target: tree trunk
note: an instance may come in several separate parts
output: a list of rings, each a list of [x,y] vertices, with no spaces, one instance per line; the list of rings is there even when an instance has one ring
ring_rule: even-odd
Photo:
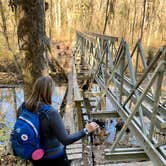
[[[109,8],[110,2],[111,1],[107,0],[106,13],[104,26],[103,30],[103,34],[105,34],[107,24],[109,16],[109,12],[108,14],[109,10]]]
[[[54,1],[50,0],[50,16],[49,29],[49,37],[51,41],[52,39],[52,32],[53,18],[53,11],[52,13],[53,6],[53,2]]]
[[[58,4],[57,0],[55,2],[55,17],[56,21],[55,19],[56,27],[56,33],[58,30]]]
[[[7,27],[5,15],[3,7],[2,0],[0,0],[0,12],[2,20],[2,25],[3,35],[5,39],[7,46],[8,49],[11,53],[12,54],[14,63],[16,67],[17,71],[18,74],[21,75],[21,69],[20,65],[17,61],[17,59],[15,53],[10,45],[9,40],[9,38],[7,32]]]
[[[143,7],[143,14],[141,27],[140,38],[141,42],[142,41],[144,28],[145,19],[146,7],[146,1],[148,0],[144,0]]]
[[[58,0],[56,2],[56,24],[57,28],[56,26],[57,30],[59,36],[60,35],[61,27],[61,2],[62,1]]]
[[[27,98],[30,94],[32,90],[32,87],[36,79],[40,76],[46,75],[48,74],[48,70],[47,57],[45,28],[45,11],[44,0],[26,0],[22,1],[17,1],[15,2],[17,6],[18,10],[20,10],[19,15],[19,21],[17,33],[18,33],[18,37],[20,45],[20,49],[24,55],[24,61],[22,70],[24,83],[24,90],[25,98]]]
[[[94,13],[93,4],[94,6],[93,2],[94,4],[93,0],[91,0],[89,3],[89,20],[87,26],[89,31],[91,31],[91,26],[93,19],[92,20],[93,16],[93,11]]]
[[[132,45],[134,41],[134,34],[135,28],[136,16],[136,12],[137,14],[136,9],[137,7],[136,6],[137,0],[135,0],[134,5],[134,15],[132,29]]]
[[[153,22],[151,23],[149,20],[149,32],[147,36],[147,47],[151,46],[150,45],[151,39],[152,34]]]
[[[67,28],[66,29],[69,40],[71,38],[71,34],[72,20],[70,10],[68,10],[72,7],[69,5],[71,5],[69,1],[67,0],[65,0],[65,4],[66,12],[65,11],[66,15],[66,24]]]

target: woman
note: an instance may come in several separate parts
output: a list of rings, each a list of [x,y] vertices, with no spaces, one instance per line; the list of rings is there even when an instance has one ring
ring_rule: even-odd
[[[98,125],[94,122],[93,122],[86,124],[85,128],[81,130],[81,131],[71,135],[68,135],[67,131],[65,129],[64,124],[57,110],[56,110],[51,106],[49,111],[47,112],[46,116],[42,116],[40,120],[41,130],[41,144],[45,151],[45,154],[43,158],[39,160],[32,160],[33,165],[36,166],[47,165],[52,166],[50,165],[59,166],[68,166],[70,165],[67,159],[64,147],[67,145],[71,144],[85,136],[85,135],[94,131],[98,128]],[[17,117],[21,111],[21,109],[23,106],[30,111],[34,113],[38,113],[38,109],[39,110],[45,105],[51,105],[52,103],[52,93],[54,89],[54,83],[51,77],[49,76],[44,76],[38,78],[35,83],[31,95],[18,110]]]

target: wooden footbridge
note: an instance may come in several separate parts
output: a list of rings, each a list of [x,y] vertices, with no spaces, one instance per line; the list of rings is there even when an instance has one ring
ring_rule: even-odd
[[[77,32],[77,36],[72,59],[72,69],[69,75],[66,110],[63,117],[69,126],[67,126],[71,133],[83,128],[85,121],[95,119],[111,119],[119,117],[123,118],[124,124],[121,130],[117,135],[111,146],[103,151],[105,159],[113,161],[133,161],[148,160],[152,161],[155,166],[166,166],[166,74],[166,45],[160,48],[150,63],[147,63],[146,57],[140,41],[139,39],[132,52],[124,39],[93,33],[85,33]],[[85,165],[81,160],[83,157],[84,143],[80,141],[66,147],[69,160],[76,166]],[[123,148],[119,146],[120,139],[124,136],[127,128],[129,128],[132,134],[136,139],[140,146],[138,147],[127,147]],[[12,93],[14,97],[15,108],[16,106],[16,95],[15,90]],[[108,100],[112,105],[107,109]],[[93,152],[93,146],[89,149]],[[10,88],[15,88],[15,86],[11,86]],[[92,154],[92,161],[94,159]]]
[[[151,160],[155,166],[166,166],[166,113],[164,87],[166,91],[165,81],[166,81],[165,75],[166,69],[166,46],[159,49],[149,65],[147,63],[144,51],[139,39],[132,51],[130,51],[127,43],[123,38],[121,41],[116,37],[107,36],[94,33],[85,33],[77,32],[77,35],[75,47],[73,55],[72,71],[71,73],[73,82],[69,80],[69,85],[72,82],[75,105],[76,110],[72,113],[75,118],[77,126],[81,129],[85,120],[87,119],[98,118],[106,118],[110,119],[116,117],[121,117],[125,123],[113,143],[110,149],[105,149],[104,154],[105,154],[105,158],[113,161],[118,160]],[[127,128],[129,128],[137,140],[140,144],[140,147],[136,148],[116,148],[122,136],[124,135]],[[112,110],[104,110],[103,104],[106,99],[111,101],[113,106]],[[97,91],[92,90],[94,85],[98,86]],[[95,104],[91,103],[95,100]]]

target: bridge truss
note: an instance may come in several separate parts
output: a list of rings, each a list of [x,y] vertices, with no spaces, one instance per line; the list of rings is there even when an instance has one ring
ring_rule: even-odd
[[[129,47],[127,43],[123,38],[119,44],[118,38],[94,33],[85,33],[77,32],[77,39],[74,52],[75,62],[78,58],[80,63],[77,63],[77,74],[79,74],[81,66],[86,66],[88,70],[87,76],[90,90],[94,82],[101,88],[100,97],[101,99],[107,96],[117,111],[113,113],[120,115],[125,123],[116,138],[111,148],[106,150],[105,155],[106,158],[110,159],[112,154],[116,151],[116,146],[128,127],[141,145],[143,151],[156,166],[162,166],[166,165],[166,108],[161,102],[161,98],[163,95],[163,91],[166,69],[166,46],[159,49],[149,65],[147,63],[143,48],[139,39],[134,48],[130,53]],[[87,112],[89,116],[98,112],[100,104],[99,102],[91,112]],[[99,114],[103,115],[102,110]],[[136,156],[140,156],[138,152]],[[160,134],[160,137],[156,136]],[[132,151],[133,155],[134,151]]]

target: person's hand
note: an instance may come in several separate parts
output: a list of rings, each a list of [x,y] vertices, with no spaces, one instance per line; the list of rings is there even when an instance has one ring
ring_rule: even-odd
[[[99,128],[99,125],[95,122],[90,122],[92,123],[87,123],[85,126],[88,131],[88,133],[90,133],[94,131]]]

